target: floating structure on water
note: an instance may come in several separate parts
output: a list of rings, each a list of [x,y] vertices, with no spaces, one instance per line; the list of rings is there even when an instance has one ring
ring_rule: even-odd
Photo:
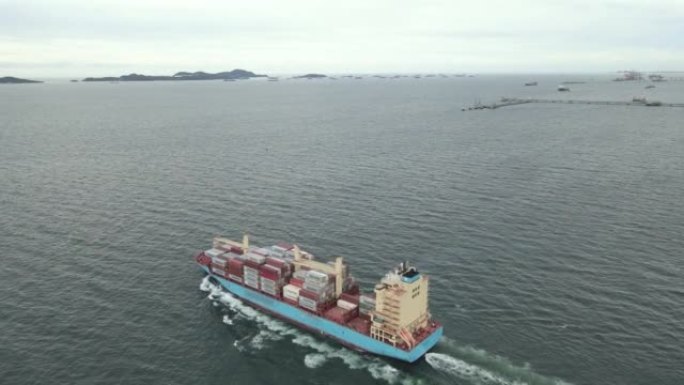
[[[543,104],[566,104],[589,105],[601,105],[624,106],[669,107],[684,107],[684,103],[665,103],[660,101],[650,100],[644,97],[636,97],[629,101],[586,100],[554,99],[511,98],[501,98],[500,102],[488,104],[477,103],[470,107],[464,107],[461,111],[466,111],[492,109],[498,109],[498,108],[518,105],[538,103]]]
[[[280,244],[268,247],[252,247],[246,234],[241,243],[220,237],[214,238],[212,248],[196,254],[195,259],[203,271],[210,275],[223,288],[253,307],[303,328],[329,337],[353,349],[409,362],[417,361],[437,343],[443,332],[443,327],[431,317],[428,306],[429,278],[407,262],[403,262],[384,276],[371,292],[361,293],[358,284],[341,256],[328,263],[317,261],[312,254],[299,249],[296,245]]]
[[[615,81],[639,81],[643,79],[643,74],[640,72],[632,70],[627,70],[629,71],[622,71],[624,76],[613,79]]]

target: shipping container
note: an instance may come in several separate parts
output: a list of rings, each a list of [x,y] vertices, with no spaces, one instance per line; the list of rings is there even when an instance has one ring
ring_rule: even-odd
[[[304,308],[313,311],[317,311],[318,309],[318,303],[315,301],[311,299],[301,296],[300,296],[298,300],[299,305]]]
[[[353,317],[354,311],[335,306],[337,307],[333,307],[325,312],[325,317],[336,323],[345,324]]]
[[[228,276],[228,278],[236,282],[242,283],[242,277],[234,274],[231,274],[229,271]]]
[[[286,291],[290,292],[295,293],[298,295],[301,289],[301,288],[291,284],[287,284],[289,285],[285,285],[283,289]]]
[[[306,278],[307,274],[307,270],[300,270],[302,269],[295,271],[292,275],[294,279],[297,279],[302,281],[303,282]]]
[[[245,255],[246,259],[245,264],[250,264],[254,266],[258,266],[264,264],[265,262],[265,257],[251,252],[249,252]]]
[[[290,293],[283,293],[283,298],[289,299],[293,301],[298,301],[299,297],[299,295],[294,295]]]
[[[344,309],[348,310],[352,310],[358,307],[357,306],[355,303],[348,302],[342,299],[338,299],[337,302],[337,306]]]
[[[353,294],[349,293],[341,293],[340,298],[348,302],[358,305],[360,300],[360,296],[358,295]]]
[[[257,254],[263,256],[263,257],[267,257],[269,255],[269,251],[267,248],[263,248],[263,247],[261,248],[250,248],[249,253]]]
[[[228,268],[229,273],[233,274],[237,276],[242,276],[243,274],[244,262],[238,258],[234,258],[229,261]]]
[[[314,270],[309,270],[306,275],[306,277],[305,281],[308,282],[314,283],[315,282],[323,284],[325,284],[328,282],[329,278],[328,274]]]
[[[298,305],[298,299],[292,299],[285,297],[283,298],[284,302],[285,302],[291,305],[296,306]]]
[[[204,253],[212,259],[224,253],[225,253],[225,251],[215,248],[211,248],[213,249],[206,250]]]

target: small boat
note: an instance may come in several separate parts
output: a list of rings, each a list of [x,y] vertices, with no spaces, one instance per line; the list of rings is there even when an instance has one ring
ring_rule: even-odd
[[[566,92],[570,91],[570,89],[567,85],[563,84],[562,84],[558,86],[557,90],[561,92]]]
[[[535,81],[533,82],[527,82],[523,84],[526,86],[537,86],[538,84],[539,83]]]
[[[644,88],[647,89],[651,89],[655,88],[655,85],[651,84],[648,85]]]

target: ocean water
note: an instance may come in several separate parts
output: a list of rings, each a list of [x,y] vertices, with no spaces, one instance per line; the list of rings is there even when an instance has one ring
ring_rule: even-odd
[[[662,101],[684,102],[684,82],[672,81],[644,91],[645,83],[609,82],[609,76],[489,76],[469,78],[385,79],[259,82],[50,83],[0,86],[0,382],[4,384],[372,384],[443,384],[522,385],[572,384],[677,385],[684,383],[684,109],[581,105],[526,105],[489,111],[461,112],[462,107],[508,95],[613,100],[645,95]],[[257,245],[290,240],[319,256],[343,255],[360,281],[368,287],[397,262],[409,259],[431,278],[432,315],[445,325],[445,338],[423,360],[411,365],[355,353],[254,311],[206,281],[190,259],[193,251],[207,247],[217,233],[238,239],[247,230]],[[554,89],[562,80],[587,80],[562,96]],[[522,87],[522,82],[539,80],[539,87]]]

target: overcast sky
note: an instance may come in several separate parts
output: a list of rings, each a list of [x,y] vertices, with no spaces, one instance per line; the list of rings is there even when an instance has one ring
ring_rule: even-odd
[[[684,0],[471,0],[342,0],[245,0],[239,1],[175,0],[0,0],[0,76],[69,76],[116,75],[133,72],[163,74],[184,70],[218,71],[241,68],[267,74],[319,72],[325,73],[422,72],[613,72],[620,69],[663,70],[684,70]]]

